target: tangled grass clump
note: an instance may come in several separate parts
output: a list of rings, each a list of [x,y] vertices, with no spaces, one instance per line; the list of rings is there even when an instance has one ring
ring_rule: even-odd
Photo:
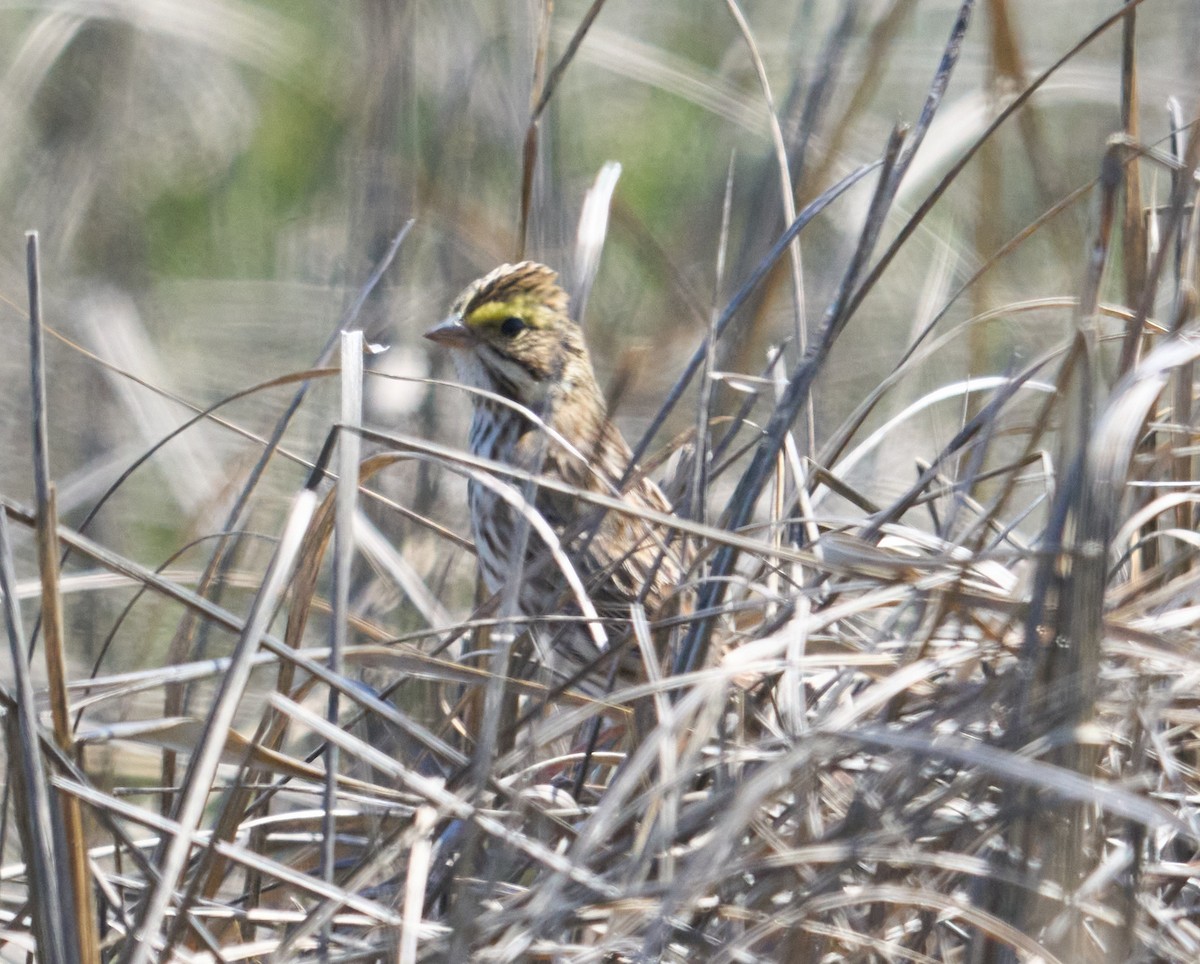
[[[973,4],[963,3],[913,129],[896,129],[876,159],[801,192],[796,131],[780,124],[765,80],[787,223],[767,253],[726,259],[738,210],[727,190],[714,290],[730,290],[683,358],[638,451],[676,506],[667,521],[689,560],[682,613],[630,628],[643,653],[666,640],[643,680],[597,698],[551,683],[524,664],[530,642],[494,599],[471,598],[473,563],[455,478],[487,473],[519,495],[539,480],[477,458],[410,422],[383,426],[364,414],[363,389],[388,377],[364,369],[358,314],[403,248],[399,231],[312,368],[264,381],[244,396],[287,394],[264,433],[241,429],[220,403],[195,414],[127,469],[80,524],[59,523],[47,451],[45,335],[37,235],[28,241],[35,505],[0,494],[0,569],[13,671],[0,690],[9,778],[4,809],[0,958],[51,961],[241,960],[1190,961],[1200,956],[1200,852],[1197,450],[1196,193],[1200,138],[1176,108],[1165,143],[1144,143],[1132,118],[1095,160],[1095,180],[1062,196],[950,292],[943,277],[903,304],[915,324],[891,368],[843,412],[820,404],[822,387],[856,376],[855,324],[879,317],[873,298],[936,206],[1064,65],[1107,29],[1132,31],[1137,5],[1111,17],[1001,105],[916,204],[912,174],[962,52]],[[231,484],[227,519],[156,568],[89,535],[92,518],[168,443],[208,423],[250,438],[257,454]],[[1056,218],[1087,197],[1093,205],[1071,292],[975,303],[965,319],[953,321],[1004,258],[1056,230]],[[795,242],[819,226],[845,241],[822,316],[757,370],[741,364],[780,292],[797,307],[801,264]],[[528,232],[543,115],[603,3],[585,16],[554,69],[538,72],[524,158],[521,238]],[[593,194],[577,251],[577,284],[586,292],[595,272],[615,178],[610,168]],[[113,628],[91,667],[67,646],[74,623],[102,619]],[[311,459],[287,434],[298,411],[315,417],[325,441]],[[957,367],[1016,337],[1002,371]],[[1165,199],[1144,202],[1139,169],[1161,170]],[[816,80],[801,115],[816,124],[830,95]],[[414,379],[448,409],[459,400],[437,379]],[[763,66],[749,25],[729,0],[753,65]],[[320,386],[337,384],[336,416],[319,407]],[[826,68],[848,55],[834,28]],[[650,447],[666,425],[679,433],[657,456]],[[1125,95],[1135,88],[1136,60],[1124,58]],[[80,597],[103,598],[113,611],[86,610]]]

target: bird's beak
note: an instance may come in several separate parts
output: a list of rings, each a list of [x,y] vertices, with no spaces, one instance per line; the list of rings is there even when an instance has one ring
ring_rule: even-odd
[[[456,316],[451,316],[424,333],[425,337],[437,343],[453,348],[468,348],[476,342],[476,335]]]

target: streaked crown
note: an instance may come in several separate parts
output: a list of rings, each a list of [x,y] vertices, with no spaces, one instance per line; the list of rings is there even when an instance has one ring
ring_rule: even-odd
[[[482,310],[486,313],[489,306],[541,305],[551,312],[566,316],[569,298],[559,284],[557,272],[542,264],[530,260],[515,265],[503,264],[467,287],[454,302],[451,312],[467,323]]]

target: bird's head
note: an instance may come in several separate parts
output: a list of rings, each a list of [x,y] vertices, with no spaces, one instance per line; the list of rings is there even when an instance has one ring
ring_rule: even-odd
[[[489,390],[534,409],[543,405],[555,391],[568,396],[574,389],[594,389],[594,377],[580,328],[568,315],[568,296],[557,281],[557,273],[542,264],[528,261],[502,265],[467,287],[454,302],[449,316],[424,336],[451,349],[460,380],[471,386]]]

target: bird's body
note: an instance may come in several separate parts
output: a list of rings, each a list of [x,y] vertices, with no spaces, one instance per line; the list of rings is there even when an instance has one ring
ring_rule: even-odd
[[[603,510],[581,495],[539,485],[532,504],[560,540],[599,615],[628,620],[632,603],[641,602],[653,618],[678,588],[681,572],[663,527],[646,521],[638,511],[670,512],[668,502],[653,482],[633,472],[624,489],[619,488],[632,460],[628,444],[608,417],[579,325],[567,314],[567,297],[552,270],[534,262],[502,266],[469,286],[455,301],[450,317],[426,336],[451,347],[459,379],[476,390],[469,442],[470,452],[561,483],[579,492],[619,498],[631,511]],[[547,615],[576,614],[562,570],[551,561],[543,539],[528,527],[523,534],[520,512],[491,485],[471,481],[469,495],[472,525],[483,580],[490,591],[499,592],[512,578],[519,582],[518,602],[523,616],[534,621]],[[600,656],[585,627],[577,626],[551,637],[563,671],[573,671]],[[632,650],[621,662],[626,674],[637,671],[641,659]]]

